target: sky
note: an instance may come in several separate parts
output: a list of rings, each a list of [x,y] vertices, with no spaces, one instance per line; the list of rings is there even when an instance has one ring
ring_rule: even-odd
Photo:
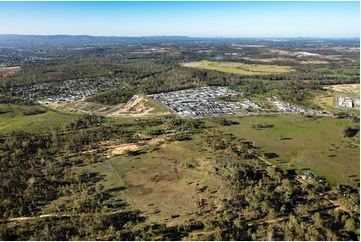
[[[61,34],[107,36],[166,36],[215,37],[338,37],[360,37],[360,5],[359,1],[345,2],[258,2],[202,2],[0,2],[0,34],[39,34],[44,35]]]

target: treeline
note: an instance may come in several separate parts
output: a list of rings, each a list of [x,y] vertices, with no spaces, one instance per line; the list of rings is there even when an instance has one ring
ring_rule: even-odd
[[[0,92],[0,104],[16,104],[29,106],[34,105],[36,104],[32,101],[21,97],[13,96],[9,95],[11,94],[1,94]]]
[[[240,87],[239,90],[245,96],[262,95],[266,95],[270,97],[275,96],[280,97],[280,99],[286,102],[293,103],[297,104],[310,105],[310,99],[320,92],[324,91],[320,86],[313,83],[302,82],[296,81],[268,82],[264,81],[249,81]]]

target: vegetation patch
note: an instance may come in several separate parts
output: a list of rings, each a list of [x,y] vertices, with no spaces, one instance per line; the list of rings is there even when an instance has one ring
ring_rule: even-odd
[[[194,62],[183,64],[183,66],[187,67],[203,69],[212,70],[231,73],[243,75],[257,75],[277,73],[284,73],[289,72],[294,70],[289,66],[270,65],[256,64],[247,64],[235,62],[215,62],[205,60],[197,62]]]

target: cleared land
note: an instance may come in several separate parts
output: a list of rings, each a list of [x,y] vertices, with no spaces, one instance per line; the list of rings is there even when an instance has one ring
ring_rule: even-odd
[[[359,182],[360,157],[359,146],[359,132],[355,137],[351,138],[344,137],[344,129],[351,125],[351,121],[343,119],[335,119],[327,117],[310,119],[298,114],[294,115],[260,116],[234,118],[241,124],[221,127],[217,128],[223,132],[233,134],[237,137],[252,141],[265,152],[275,152],[279,157],[269,160],[286,168],[306,169],[310,169],[318,175],[326,177],[329,181],[345,183],[354,185]],[[273,128],[256,129],[251,126],[259,123],[273,125]]]
[[[343,93],[358,94],[359,96],[360,92],[360,84],[342,84],[338,85],[334,85],[327,87],[334,91]]]
[[[136,148],[140,154],[136,155],[125,155],[120,153],[117,155],[112,152],[118,149],[113,146],[109,149],[109,153],[115,155],[106,162],[78,169],[97,172],[104,177],[102,184],[109,189],[113,189],[114,201],[121,199],[129,204],[132,209],[137,209],[144,211],[150,222],[163,222],[170,226],[183,222],[186,219],[198,219],[201,217],[206,219],[214,215],[221,205],[221,201],[225,196],[223,186],[225,186],[225,182],[215,169],[217,161],[225,159],[225,155],[208,151],[202,142],[200,135],[195,135],[192,140],[179,142],[178,141],[168,142],[163,137],[159,137],[133,144],[120,145],[119,147]],[[126,186],[126,190],[121,188]]]
[[[311,60],[307,61],[301,61],[302,64],[327,64],[330,62],[323,60]]]
[[[97,103],[89,102],[82,100],[72,102],[64,104],[55,104],[51,105],[51,107],[59,110],[63,110],[71,112],[75,112],[89,114],[93,114],[102,116],[107,117],[135,117],[165,115],[172,115],[169,109],[149,98],[144,97],[136,95],[125,104],[123,103],[116,105],[105,105]]]
[[[20,71],[21,66],[13,66],[11,67],[0,67],[0,80],[2,77],[14,75],[16,72]]]
[[[289,72],[294,70],[288,66],[268,65],[252,64],[248,64],[233,62],[215,62],[204,60],[197,62],[192,62],[183,64],[183,66],[187,67],[203,69],[212,70],[237,74],[244,75],[257,75],[277,73],[284,73]]]

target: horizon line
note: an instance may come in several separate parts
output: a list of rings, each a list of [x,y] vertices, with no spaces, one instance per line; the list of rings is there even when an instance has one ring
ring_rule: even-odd
[[[110,37],[117,38],[139,38],[160,37],[173,37],[194,38],[201,38],[222,39],[229,39],[250,38],[323,38],[327,39],[344,38],[356,38],[360,39],[360,36],[242,36],[234,37],[219,35],[221,36],[199,36],[177,35],[138,35],[140,36],[132,35],[100,35],[78,34],[65,34],[61,33],[57,34],[28,34],[0,33],[0,36],[8,35],[21,36],[63,36],[78,37],[82,36],[91,37],[107,37],[112,38]]]

